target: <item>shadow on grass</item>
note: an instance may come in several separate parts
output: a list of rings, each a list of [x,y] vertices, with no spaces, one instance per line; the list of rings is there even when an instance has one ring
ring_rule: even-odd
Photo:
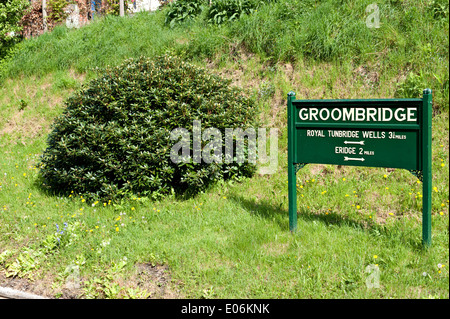
[[[331,211],[327,213],[315,213],[305,208],[298,208],[297,213],[298,223],[315,221],[323,223],[327,226],[344,227],[348,227],[360,230],[360,231],[367,232],[370,236],[383,238],[383,240],[394,240],[395,235],[391,234],[396,231],[384,224],[378,224],[372,220],[360,220]],[[254,215],[271,221],[279,226],[281,231],[289,231],[289,214],[283,202],[278,203],[265,199],[258,200],[251,198],[246,198],[242,195],[232,194],[228,198],[234,201],[247,211]],[[406,232],[400,241],[409,245],[417,250],[423,249],[422,243],[416,235]]]
[[[244,209],[249,212],[253,215],[272,221],[276,224],[282,229],[290,230],[289,229],[288,211],[283,207],[283,203],[276,204],[269,200],[265,200],[265,199],[257,201],[253,199],[246,198],[240,195],[232,194],[233,195],[228,195],[228,199],[234,201]]]
[[[147,191],[134,193],[133,192],[117,190],[106,193],[105,191],[94,193],[80,193],[71,191],[69,187],[63,186],[59,189],[57,186],[51,185],[39,174],[37,178],[33,182],[34,189],[49,197],[74,197],[82,195],[85,199],[87,204],[91,204],[96,201],[110,201],[113,203],[119,203],[124,200],[130,200],[136,197],[145,197],[153,201],[158,201],[170,197],[174,198],[176,200],[185,201],[194,198],[200,194],[202,190],[192,191],[189,189],[179,189],[170,194],[161,194],[158,192]],[[104,187],[111,187],[109,184]]]
[[[228,196],[229,198],[242,206],[246,210],[255,215],[266,219],[275,221],[280,227],[288,229],[289,225],[289,214],[287,209],[283,208],[284,203],[273,203],[272,201],[264,199],[258,201],[237,195]],[[304,208],[297,208],[297,217],[299,221],[320,221],[327,225],[331,225],[340,226],[344,225],[364,229],[370,229],[374,227],[382,227],[374,223],[368,223],[365,221],[359,221],[330,211],[328,214],[317,214]]]

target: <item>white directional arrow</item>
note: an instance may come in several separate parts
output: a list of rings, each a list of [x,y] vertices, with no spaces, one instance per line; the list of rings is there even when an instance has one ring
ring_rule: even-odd
[[[344,141],[344,144],[351,144],[366,145],[364,144],[365,142],[363,141]]]
[[[354,158],[344,157],[344,161],[365,161],[365,159],[363,158]]]

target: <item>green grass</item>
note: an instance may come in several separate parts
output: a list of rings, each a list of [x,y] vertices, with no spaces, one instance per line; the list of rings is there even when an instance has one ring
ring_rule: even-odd
[[[64,271],[79,258],[87,261],[80,267],[83,279],[99,276],[114,263],[127,256],[128,268],[116,275],[115,279],[132,275],[136,263],[162,263],[168,265],[175,286],[181,289],[182,296],[197,298],[207,296],[217,298],[407,298],[448,297],[448,208],[446,189],[437,192],[433,198],[433,247],[427,251],[421,250],[420,201],[414,198],[421,189],[413,177],[407,174],[376,169],[362,169],[336,172],[330,166],[314,172],[315,165],[299,173],[299,217],[298,234],[288,232],[286,175],[281,171],[271,178],[261,177],[234,185],[220,185],[193,199],[182,201],[172,198],[159,202],[131,199],[119,204],[98,203],[95,207],[84,204],[79,196],[75,199],[47,197],[32,184],[37,175],[30,165],[35,159],[36,146],[25,147],[15,148],[3,157],[1,168],[2,178],[1,204],[2,250],[11,249],[16,257],[27,247],[39,252],[45,239],[66,221],[72,228],[68,236],[76,236],[70,245],[52,249],[38,261],[38,269],[31,271],[31,279],[56,283],[55,290],[45,292],[56,294],[66,281],[48,277],[49,271],[64,278]],[[381,289],[367,289],[365,269],[369,264],[379,264]],[[102,249],[101,242],[110,242]],[[438,264],[445,264],[443,269],[438,269]],[[355,177],[362,173],[365,179]],[[27,276],[26,270],[22,270],[22,275]]]
[[[164,27],[165,12],[143,13],[123,18],[108,16],[77,30],[69,30],[64,27],[57,27],[53,32],[31,40],[22,42],[9,60],[0,67],[0,78],[24,75],[42,75],[60,70],[64,71],[71,68],[80,73],[120,63],[126,58],[144,55],[150,57],[168,52],[180,55],[187,59],[202,63],[206,60],[226,60],[242,51],[260,56],[264,62],[272,65],[278,62],[289,62],[320,61],[361,66],[378,73],[379,77],[388,79],[393,85],[402,84],[410,73],[420,78],[420,86],[433,87],[436,108],[446,108],[448,97],[448,13],[437,14],[435,8],[440,1],[377,1],[380,12],[380,29],[366,27],[366,8],[372,1],[347,1],[343,4],[332,1],[279,0],[264,6],[250,16],[245,16],[235,22],[218,26],[206,24],[202,17],[173,28]],[[421,91],[416,89],[414,96],[420,96]]]
[[[290,2],[282,1],[270,12],[266,8],[229,26],[211,27],[198,20],[173,29],[163,27],[163,13],[137,15],[132,18],[106,18],[81,29],[71,31],[61,28],[41,37],[22,43],[13,63],[7,66],[0,93],[0,286],[11,278],[28,280],[32,291],[54,297],[115,298],[173,297],[178,298],[449,298],[449,215],[448,98],[434,84],[433,73],[441,77],[448,68],[448,43],[448,24],[431,23],[429,17],[416,20],[417,31],[407,23],[411,17],[398,15],[399,9],[418,17],[427,3],[417,0],[417,10],[406,4],[387,5],[386,1],[378,4],[386,16],[385,25],[368,36],[368,30],[359,30],[366,3],[349,2],[335,9],[355,18],[345,23],[344,15],[333,14],[320,21],[330,5],[326,0],[319,10],[295,12],[285,25],[272,23]],[[182,55],[200,65],[208,64],[215,72],[232,79],[234,84],[246,88],[257,101],[265,126],[279,128],[279,166],[275,174],[218,184],[193,198],[185,199],[169,197],[156,202],[146,198],[129,198],[119,202],[87,204],[79,193],[68,197],[54,197],[42,190],[36,165],[46,145],[46,138],[54,118],[63,111],[63,101],[83,83],[96,74],[89,69],[119,63],[126,57],[142,55],[152,56],[166,51]],[[293,89],[299,98],[393,98],[408,71],[423,75],[405,86],[431,87],[437,96],[433,121],[433,150],[432,247],[424,250],[421,245],[421,186],[413,175],[404,170],[308,165],[298,172],[298,232],[289,233],[287,175],[286,94]],[[337,38],[318,37],[328,18],[339,22],[345,32]],[[373,277],[369,265],[379,265],[380,288],[368,288],[366,281]],[[350,44],[357,31],[370,37],[360,43]],[[283,28],[290,28],[295,45],[291,46],[287,33],[276,34]],[[79,279],[80,287],[67,290],[67,283]],[[311,33],[293,34],[309,24]],[[303,37],[315,43],[309,52]],[[423,41],[416,42],[421,37],[433,44],[430,49]],[[56,235],[56,223],[61,231],[68,224],[63,234]],[[263,43],[271,43],[272,49],[267,51]]]
[[[47,295],[60,296],[68,279],[67,267],[80,261],[80,275],[84,283],[78,292],[81,297],[126,297],[128,288],[136,286],[136,279],[125,282],[125,278],[135,278],[137,264],[169,265],[173,289],[178,297],[209,298],[448,298],[448,114],[442,113],[434,119],[433,171],[436,190],[433,194],[433,247],[427,251],[421,249],[421,186],[408,171],[396,170],[308,165],[298,172],[299,216],[298,233],[289,233],[287,209],[286,138],[280,138],[280,167],[275,175],[259,176],[240,182],[221,184],[192,199],[182,200],[170,197],[157,203],[146,199],[129,199],[119,203],[98,203],[93,207],[85,203],[79,195],[68,198],[49,197],[38,185],[36,164],[45,144],[45,135],[34,137],[23,136],[19,143],[14,133],[2,135],[2,156],[0,162],[0,219],[2,252],[11,251],[2,263],[5,273],[17,269],[18,275],[45,282]],[[64,221],[70,225],[65,235],[73,240],[69,245],[50,248],[45,239],[56,232],[56,223],[62,230]],[[369,275],[364,269],[371,264],[379,264],[381,289],[368,289],[365,282]],[[90,282],[95,278],[100,278],[126,256],[128,263],[108,282]],[[14,266],[14,261],[28,249],[41,253],[32,260],[37,267],[29,269],[25,261]],[[21,96],[34,81],[23,80],[22,84],[10,82],[10,90]],[[41,80],[41,86],[46,87],[45,83],[61,76],[55,75]],[[115,282],[121,290],[115,294],[108,287]],[[71,90],[59,89],[62,97]],[[46,112],[52,118],[50,106]]]

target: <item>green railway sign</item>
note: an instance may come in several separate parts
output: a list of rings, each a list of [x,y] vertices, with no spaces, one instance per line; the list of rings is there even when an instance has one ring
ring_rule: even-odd
[[[296,100],[293,92],[289,92],[287,101],[288,111],[288,167],[289,189],[289,210],[290,230],[295,232],[297,224],[296,184],[295,180],[297,170],[307,164],[324,164],[396,168],[407,169],[423,182],[423,243],[427,246],[431,246],[431,121],[432,99],[431,90],[427,89],[423,93],[423,98],[417,99],[335,100]]]

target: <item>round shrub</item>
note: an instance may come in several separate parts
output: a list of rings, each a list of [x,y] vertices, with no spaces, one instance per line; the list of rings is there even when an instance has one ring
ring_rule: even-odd
[[[171,132],[176,128],[183,128],[190,132],[190,156],[193,154],[194,121],[200,121],[202,130],[209,127],[225,132],[225,128],[247,128],[255,126],[255,108],[253,100],[247,98],[239,88],[230,86],[230,81],[211,74],[207,70],[185,62],[178,58],[165,55],[152,59],[144,58],[126,60],[121,66],[105,69],[98,78],[91,81],[66,100],[64,113],[56,119],[48,139],[48,146],[42,156],[40,172],[43,184],[60,194],[73,192],[93,198],[116,198],[128,194],[155,196],[173,193],[182,194],[199,192],[217,180],[237,177],[250,176],[255,172],[255,165],[246,162],[238,164],[235,160],[228,164],[224,161],[210,164],[194,161],[192,156],[189,162],[174,163],[169,156],[176,141],[171,139]],[[209,141],[201,141],[203,146]],[[223,138],[222,147],[226,144]]]

